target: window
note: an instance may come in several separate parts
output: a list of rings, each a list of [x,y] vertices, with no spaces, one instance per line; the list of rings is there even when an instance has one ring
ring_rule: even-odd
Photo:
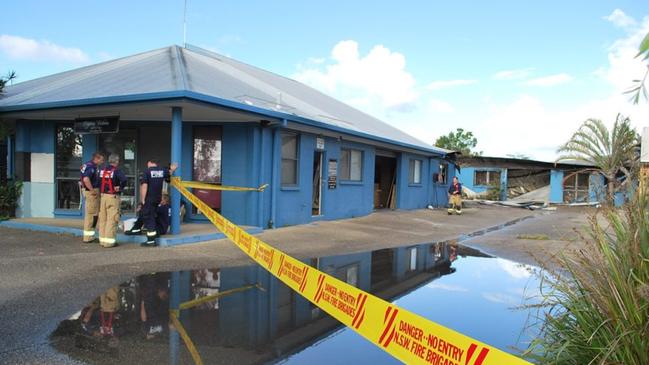
[[[564,202],[570,203],[577,202],[584,202],[588,201],[589,197],[589,173],[569,173],[564,180],[563,188],[564,186],[563,198]]]
[[[299,161],[298,156],[298,136],[294,134],[282,134],[281,139],[282,140],[281,151],[282,162],[281,169],[281,186],[294,186],[298,185],[298,165]]]
[[[345,282],[353,286],[358,287],[359,281],[359,263],[354,263],[354,264],[343,266],[336,269],[335,270],[334,276],[340,280]]]
[[[474,185],[493,185],[500,184],[500,180],[501,172],[499,171],[494,171],[476,170],[474,174]]]
[[[56,132],[56,209],[79,209],[81,203],[79,182],[80,168],[83,163],[82,158],[82,137],[74,132],[73,124],[58,124]]]
[[[437,183],[442,184],[446,184],[448,183],[447,179],[448,169],[448,164],[446,163],[440,163],[439,168],[439,172],[438,176]]]
[[[407,250],[409,251],[408,260],[408,271],[415,271],[417,268],[417,249],[418,248],[414,247]]]
[[[412,184],[421,184],[421,171],[422,161],[420,160],[412,159],[410,160],[409,177],[409,183]]]
[[[341,149],[340,168],[340,180],[357,181],[362,181],[362,151],[358,150],[348,149]]]

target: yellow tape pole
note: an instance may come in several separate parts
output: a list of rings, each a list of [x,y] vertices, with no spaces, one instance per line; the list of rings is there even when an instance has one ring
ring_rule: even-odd
[[[185,302],[181,303],[179,306],[179,310],[189,309],[197,306],[214,300],[218,298],[226,296],[251,289],[257,287],[256,285],[249,285],[245,286],[228,290],[218,293],[200,298]]]
[[[294,258],[251,235],[213,210],[184,187],[179,178],[174,177],[171,184],[176,188],[224,234],[252,259],[292,289],[333,317],[397,359],[409,364],[481,365],[530,364],[525,360],[445,327],[339,280]]]
[[[189,188],[196,188],[210,190],[235,191],[252,191],[263,192],[268,186],[268,184],[264,184],[256,188],[252,187],[244,187],[221,185],[217,185],[197,182],[191,181],[183,181],[182,185]]]
[[[170,311],[170,319],[174,327],[178,332],[185,344],[187,349],[191,355],[196,365],[203,365],[203,363],[200,355],[191,339],[187,333],[184,327],[178,319],[177,316],[177,311]]]

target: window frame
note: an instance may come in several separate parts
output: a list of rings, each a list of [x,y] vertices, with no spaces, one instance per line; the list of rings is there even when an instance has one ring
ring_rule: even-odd
[[[79,165],[79,169],[76,176],[58,176],[59,164],[59,130],[62,128],[69,128],[74,132],[74,123],[70,121],[71,122],[59,122],[55,123],[54,128],[54,169],[53,179],[54,183],[54,215],[71,216],[82,216],[82,212],[84,208],[85,201],[82,196],[81,187],[77,184],[80,180],[80,174],[79,170],[85,161],[83,153],[83,137],[79,134],[80,140],[81,156]],[[79,202],[77,208],[59,208],[59,182],[62,181],[75,182],[79,190]]]
[[[449,164],[447,163],[441,162],[439,163],[438,178],[436,182],[436,183],[440,185],[448,185],[449,182],[448,177],[448,170]],[[444,177],[443,181],[440,181],[440,176]],[[443,169],[441,168],[444,167]],[[442,173],[443,170],[443,175]]]
[[[300,173],[299,175],[300,151],[300,143],[301,139],[299,134],[291,132],[281,132],[280,137],[280,180],[280,187],[285,190],[295,190],[299,189]],[[285,137],[291,137],[295,138],[295,158],[289,157],[285,157],[283,153],[282,142]],[[295,168],[295,181],[292,183],[284,183],[283,179],[284,175],[284,161],[293,161]]]
[[[409,185],[412,186],[421,186],[422,184],[423,161],[424,160],[413,158],[412,157],[409,161]],[[415,173],[417,165],[418,162],[419,164],[419,170],[418,177],[419,177],[418,181],[415,179],[416,175]]]
[[[498,174],[497,184],[500,185],[500,181],[502,176],[502,171],[500,170],[486,169],[476,169],[475,171],[474,169],[473,180],[473,185],[476,186],[491,186],[493,182],[492,179],[492,175],[497,174]],[[486,180],[484,184],[480,183],[477,182],[477,174],[482,172],[486,173]]]
[[[363,172],[364,162],[364,151],[360,149],[348,147],[342,147],[340,154],[338,169],[339,178],[341,182],[356,183],[362,183],[364,176]],[[358,152],[360,156],[359,177],[358,179],[352,179],[352,156],[354,152]],[[347,177],[344,176],[343,163],[343,152],[348,150],[349,161],[347,165],[349,169]]]

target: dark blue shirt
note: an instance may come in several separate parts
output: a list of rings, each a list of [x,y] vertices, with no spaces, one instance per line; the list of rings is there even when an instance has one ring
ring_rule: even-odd
[[[115,194],[119,194],[123,192],[126,186],[127,182],[127,178],[121,170],[110,165],[108,165],[99,169],[99,181],[100,193]],[[119,191],[116,190],[116,187],[119,187]]]
[[[462,187],[461,183],[458,182],[457,187],[451,183],[451,184],[448,191],[450,193],[448,194],[454,195],[458,194],[461,195],[462,191]]]
[[[142,174],[140,181],[141,184],[146,183],[148,186],[146,195],[145,202],[152,203],[160,203],[162,195],[162,190],[164,181],[169,181],[170,177],[169,171],[170,170],[156,166],[147,168]]]
[[[158,233],[162,235],[167,233],[169,227],[170,217],[170,208],[168,204],[162,205],[162,204],[158,206],[156,213],[156,229]]]
[[[88,177],[93,188],[99,188],[100,184],[100,179],[98,173],[98,167],[92,160],[87,162],[82,166],[80,171],[81,173],[80,180],[83,186],[87,191],[87,189],[83,183],[83,178]]]

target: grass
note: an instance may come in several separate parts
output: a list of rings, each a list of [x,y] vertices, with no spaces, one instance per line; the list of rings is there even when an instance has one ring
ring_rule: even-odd
[[[529,360],[545,364],[618,364],[641,365],[649,364],[649,209],[646,194],[638,193],[636,199],[620,210],[609,208],[590,219],[588,232],[584,238],[585,246],[577,252],[559,257],[560,270],[545,268],[542,278],[542,307],[545,311],[538,319],[541,325],[541,334],[524,354]]]

